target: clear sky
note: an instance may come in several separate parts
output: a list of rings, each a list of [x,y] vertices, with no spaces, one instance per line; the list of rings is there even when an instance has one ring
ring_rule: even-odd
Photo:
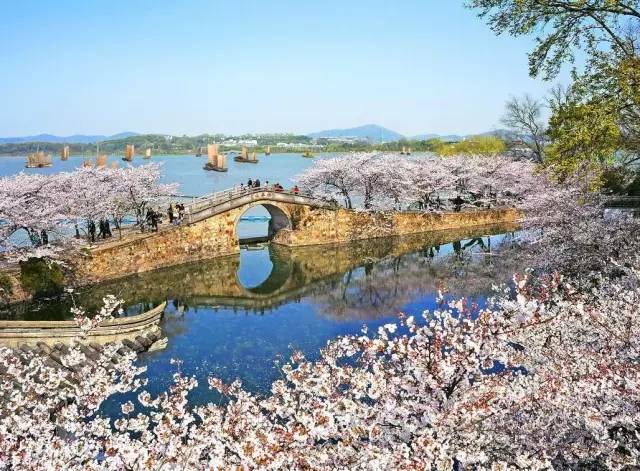
[[[33,134],[109,134],[125,131],[174,134],[266,132],[306,132],[376,123],[410,136],[420,133],[475,133],[497,128],[505,100],[511,95],[526,93],[542,97],[552,84],[527,77],[527,54],[533,40],[496,37],[474,12],[463,8],[463,0],[254,0],[4,0],[0,2],[0,137]]]

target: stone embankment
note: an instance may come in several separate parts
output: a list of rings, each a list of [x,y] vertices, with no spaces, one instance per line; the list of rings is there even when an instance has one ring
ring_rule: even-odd
[[[520,214],[514,209],[499,209],[438,213],[410,212],[364,212],[275,201],[258,198],[247,204],[193,223],[175,227],[157,234],[151,233],[143,237],[106,244],[91,250],[76,265],[79,278],[93,283],[189,262],[239,253],[240,249],[236,228],[241,215],[252,206],[263,205],[272,215],[272,221],[277,219],[279,227],[271,233],[272,242],[291,247],[343,243],[359,240],[417,234],[450,229],[463,229],[494,224],[517,223]],[[281,224],[286,217],[287,223]]]
[[[164,340],[160,331],[159,324],[166,306],[166,301],[158,306],[139,315],[116,318],[103,322],[84,336],[75,321],[24,321],[16,320],[0,321],[0,345],[25,352],[37,350],[46,354],[64,351],[67,345],[74,343],[81,344],[89,350],[111,342],[121,342],[125,348],[140,352],[160,347]]]
[[[474,227],[518,222],[519,214],[514,208],[455,212],[430,213],[422,212],[368,212],[339,209],[334,211],[307,209],[295,228],[280,230],[273,239],[274,243],[290,246],[303,246],[323,244],[348,243],[352,241],[387,237],[402,236],[454,229],[465,229]]]

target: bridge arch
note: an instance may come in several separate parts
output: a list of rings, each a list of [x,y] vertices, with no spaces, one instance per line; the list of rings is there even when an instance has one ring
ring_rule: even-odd
[[[269,214],[270,219],[269,219],[267,231],[267,239],[272,239],[280,229],[292,229],[292,219],[289,210],[283,205],[270,201],[256,201],[254,203],[244,206],[236,218],[234,225],[234,234],[237,239],[240,240],[238,233],[238,225],[243,215],[245,215],[250,209],[262,206]]]

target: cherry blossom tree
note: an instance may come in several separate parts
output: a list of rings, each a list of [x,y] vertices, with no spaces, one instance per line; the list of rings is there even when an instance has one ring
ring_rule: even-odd
[[[454,155],[449,157],[421,156],[407,157],[389,154],[355,153],[329,159],[320,160],[297,178],[298,184],[306,190],[319,197],[336,199],[337,195],[343,195],[347,209],[358,205],[366,210],[395,209],[405,209],[416,205],[426,211],[436,211],[450,209],[455,195],[458,207],[501,202],[505,204],[515,204],[521,199],[523,194],[535,187],[538,178],[534,171],[535,167],[531,162],[515,160],[507,156]]]
[[[560,276],[514,278],[515,296],[505,287],[485,309],[479,309],[464,300],[441,300],[438,308],[420,319],[401,317],[399,324],[387,324],[374,333],[342,337],[328,343],[317,361],[307,361],[301,352],[295,352],[265,398],[246,392],[238,381],[228,385],[212,377],[208,384],[226,400],[191,408],[187,397],[198,382],[177,372],[169,390],[153,398],[144,388],[143,371],[133,366],[133,355],[114,343],[92,359],[81,346],[71,346],[59,364],[52,364],[34,350],[18,353],[0,349],[0,468],[21,469],[264,469],[538,469],[590,467],[612,469],[637,466],[640,461],[637,430],[640,411],[638,355],[640,351],[640,292],[637,267],[629,267],[617,281],[603,277],[600,289],[583,294]],[[136,402],[123,402],[121,417],[113,420],[100,414],[99,407],[108,396],[124,391],[138,391]],[[105,319],[118,303],[109,297],[99,318]],[[76,312],[80,325],[91,326],[81,312]]]
[[[342,158],[319,159],[305,172],[296,178],[297,183],[306,191],[311,193],[320,198],[330,200],[335,200],[342,199],[346,208],[350,209],[353,207],[352,196],[355,191],[356,180],[356,176],[350,166],[346,165],[346,161]]]
[[[137,167],[128,167],[119,169],[101,168],[81,168],[71,172],[65,172],[46,176],[21,174],[0,178],[0,240],[5,251],[15,247],[15,234],[23,230],[29,236],[32,246],[40,246],[43,242],[41,235],[43,231],[54,234],[59,243],[69,241],[73,225],[77,228],[86,226],[89,222],[104,219],[112,219],[119,223],[128,215],[134,215],[139,223],[148,204],[177,193],[177,185],[160,184],[161,168],[159,164],[150,164]]]

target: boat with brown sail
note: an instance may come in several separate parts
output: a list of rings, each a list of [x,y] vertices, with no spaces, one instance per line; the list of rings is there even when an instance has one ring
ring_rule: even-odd
[[[228,170],[226,163],[226,155],[219,152],[218,144],[209,144],[207,148],[208,161],[203,168],[205,170],[223,172],[227,172]]]
[[[128,162],[132,162],[135,154],[135,146],[131,144],[126,144],[125,156],[121,159]]]
[[[46,154],[42,151],[36,151],[38,152],[28,154],[27,157],[26,168],[41,168],[52,167],[52,159],[50,154]]]
[[[234,157],[234,161],[244,163],[258,163],[257,154],[255,151],[250,154],[252,155],[249,155],[248,150],[246,146],[243,146],[241,152],[242,153],[238,156]]]

